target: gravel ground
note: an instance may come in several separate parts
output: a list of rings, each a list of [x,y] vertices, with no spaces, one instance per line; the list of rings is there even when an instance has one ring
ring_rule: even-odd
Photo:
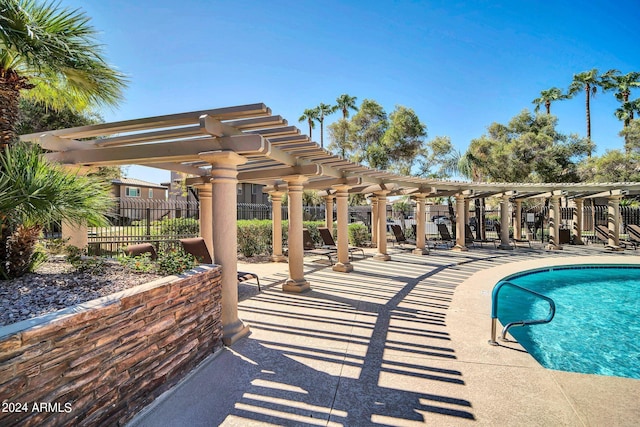
[[[0,281],[0,327],[56,311],[64,308],[88,301],[157,279],[163,276],[155,274],[133,272],[114,261],[106,261],[102,271],[75,272],[72,266],[63,260],[52,260],[41,265],[35,272],[16,279]]]

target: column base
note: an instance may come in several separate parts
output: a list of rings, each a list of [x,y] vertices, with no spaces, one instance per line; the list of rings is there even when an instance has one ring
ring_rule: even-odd
[[[585,245],[584,240],[583,242],[580,238],[576,238],[575,235],[572,244],[575,245]]]
[[[392,258],[387,254],[378,253],[373,256],[374,261],[375,260],[382,261],[388,261]]]
[[[429,249],[417,248],[413,250],[412,253],[418,255],[428,255],[429,253]]]
[[[625,249],[619,246],[613,245],[608,245],[607,244],[606,249],[614,252],[623,251]]]
[[[223,338],[222,338],[224,345],[230,346],[236,342],[240,339],[245,337],[250,334],[250,328],[243,323],[239,318],[237,321],[223,327]]]
[[[270,259],[271,259],[272,262],[287,262],[288,258],[283,255],[272,255]]]
[[[332,267],[333,271],[342,272],[350,272],[354,270],[353,265],[350,263],[337,263]]]
[[[514,249],[511,245],[507,243],[508,244],[501,243],[498,247],[498,249],[505,250],[512,250]]]
[[[293,293],[302,293],[310,290],[311,288],[309,282],[303,279],[301,281],[297,281],[292,279],[287,279],[283,285],[283,291]]]
[[[563,247],[560,245],[549,244],[546,249],[549,250],[553,251],[554,250],[563,250]]]
[[[470,250],[465,246],[464,246],[456,244],[452,249],[454,251],[462,252]]]

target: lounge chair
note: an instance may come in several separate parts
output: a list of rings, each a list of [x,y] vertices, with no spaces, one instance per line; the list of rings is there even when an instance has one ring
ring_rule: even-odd
[[[180,239],[180,242],[185,252],[186,252],[194,256],[199,263],[206,264],[212,264],[213,262],[208,249],[206,243],[202,237],[192,238]],[[254,273],[237,271],[237,277],[238,283],[253,279],[257,281],[258,290],[261,291],[261,288],[258,275]]]
[[[637,245],[640,244],[640,226],[636,225],[631,225],[629,224],[626,226],[629,237],[629,241]]]
[[[332,255],[335,254],[335,251],[329,249],[317,248],[315,243],[308,229],[304,228],[303,231],[303,246],[304,254],[314,255],[321,256],[327,256],[329,261],[333,266],[333,260]]]
[[[475,243],[479,243],[482,248],[482,246],[483,240],[476,240],[475,236],[474,236],[470,226],[469,224],[465,224],[465,240],[466,244],[470,244],[475,247]]]
[[[454,246],[455,244],[455,240],[451,235],[448,228],[447,228],[446,224],[436,224],[440,238],[438,242],[446,244],[448,248],[450,246],[448,245]]]
[[[323,241],[322,249],[326,249],[337,252],[337,247],[336,243],[333,238],[333,236],[331,232],[328,228],[324,227],[318,227],[318,230]],[[361,252],[363,260],[365,257],[364,249],[356,247],[348,246],[348,251],[351,258],[353,258],[353,252]]]
[[[154,246],[149,243],[143,243],[139,244],[130,245],[126,247],[125,252],[128,256],[133,256],[133,257],[141,255],[149,252],[151,260],[157,260],[157,253]]]
[[[609,245],[609,230],[607,226],[601,225],[597,225],[595,228],[595,235],[597,239],[602,241],[606,249],[607,248],[614,248]],[[620,247],[626,248],[631,246],[635,251],[638,245],[632,240],[627,240],[619,238],[618,240]],[[627,226],[628,229],[631,226]],[[630,236],[632,235],[630,231]]]
[[[416,248],[416,240],[406,238],[402,229],[400,225],[396,224],[391,225],[391,230],[394,236],[394,245],[397,244],[402,248],[400,249],[406,249],[411,250]]]

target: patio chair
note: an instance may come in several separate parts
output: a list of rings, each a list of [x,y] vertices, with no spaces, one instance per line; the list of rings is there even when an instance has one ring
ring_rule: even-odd
[[[391,230],[394,236],[394,247],[397,243],[402,249],[406,249],[411,250],[416,248],[416,241],[413,239],[409,239],[405,236],[401,226],[397,224],[391,225]],[[428,251],[428,246],[427,249]]]
[[[206,264],[212,264],[213,262],[208,249],[206,243],[202,237],[197,237],[195,238],[188,238],[179,240],[185,252],[186,252],[194,256],[199,263]],[[258,290],[261,291],[261,288],[258,275],[254,273],[237,271],[237,277],[238,283],[253,279],[257,281]]]
[[[481,240],[477,240],[473,234],[473,233],[469,224],[465,224],[465,240],[466,244],[470,244],[475,247],[475,243],[479,243],[482,248],[483,241]]]
[[[609,230],[607,226],[603,225],[597,225],[595,228],[595,235],[597,239],[602,241],[606,249],[607,248],[613,248],[609,244]],[[633,240],[627,240],[619,238],[618,241],[620,246],[624,248],[631,247],[636,251],[637,245]],[[630,236],[633,235],[629,231]],[[629,229],[629,226],[626,227]]]
[[[317,248],[315,243],[308,229],[303,228],[303,246],[304,254],[322,256],[327,256],[329,261],[333,266],[333,260],[332,256],[336,252],[329,249]]]
[[[331,250],[337,252],[337,247],[336,243],[333,238],[333,236],[331,232],[328,228],[324,227],[317,227],[323,242],[322,248]],[[365,257],[364,249],[356,247],[348,246],[348,251],[351,258],[353,258],[353,252],[361,252],[363,260]]]
[[[438,232],[440,236],[439,242],[446,244],[448,248],[450,246],[448,245],[454,246],[455,244],[455,240],[451,235],[448,228],[447,228],[446,224],[436,224],[437,226]]]
[[[128,245],[125,250],[125,253],[129,256],[133,256],[133,257],[141,255],[149,252],[151,260],[157,260],[157,253],[154,246],[150,243],[143,243],[141,244]]]
[[[636,225],[631,225],[629,224],[625,227],[627,227],[627,231],[629,236],[629,241],[632,242],[637,245],[640,244],[640,226]]]

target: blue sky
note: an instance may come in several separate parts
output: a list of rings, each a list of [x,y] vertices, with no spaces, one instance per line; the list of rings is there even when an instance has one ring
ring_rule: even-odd
[[[603,72],[614,67],[622,72],[640,71],[639,35],[640,4],[637,0],[543,1],[269,1],[63,0],[63,6],[83,8],[98,30],[109,62],[128,75],[131,81],[121,107],[100,112],[107,122],[251,103],[262,102],[307,134],[307,125],[297,121],[304,109],[333,102],[342,93],[376,100],[390,113],[397,104],[413,108],[428,129],[428,137],[449,136],[457,149],[464,152],[472,139],[480,137],[492,122],[505,123],[525,108],[533,109],[532,101],[545,89],[555,86],[566,89],[575,73],[596,68]],[[621,124],[613,115],[618,103],[611,93],[599,93],[592,102],[592,138],[597,145],[597,154],[622,146]],[[552,104],[552,113],[558,116],[560,132],[586,134],[584,94],[579,94],[575,99]],[[168,172],[130,166],[128,176],[156,182],[168,181]],[[339,117],[338,113],[325,121],[325,126]],[[320,141],[317,130],[313,140]]]

